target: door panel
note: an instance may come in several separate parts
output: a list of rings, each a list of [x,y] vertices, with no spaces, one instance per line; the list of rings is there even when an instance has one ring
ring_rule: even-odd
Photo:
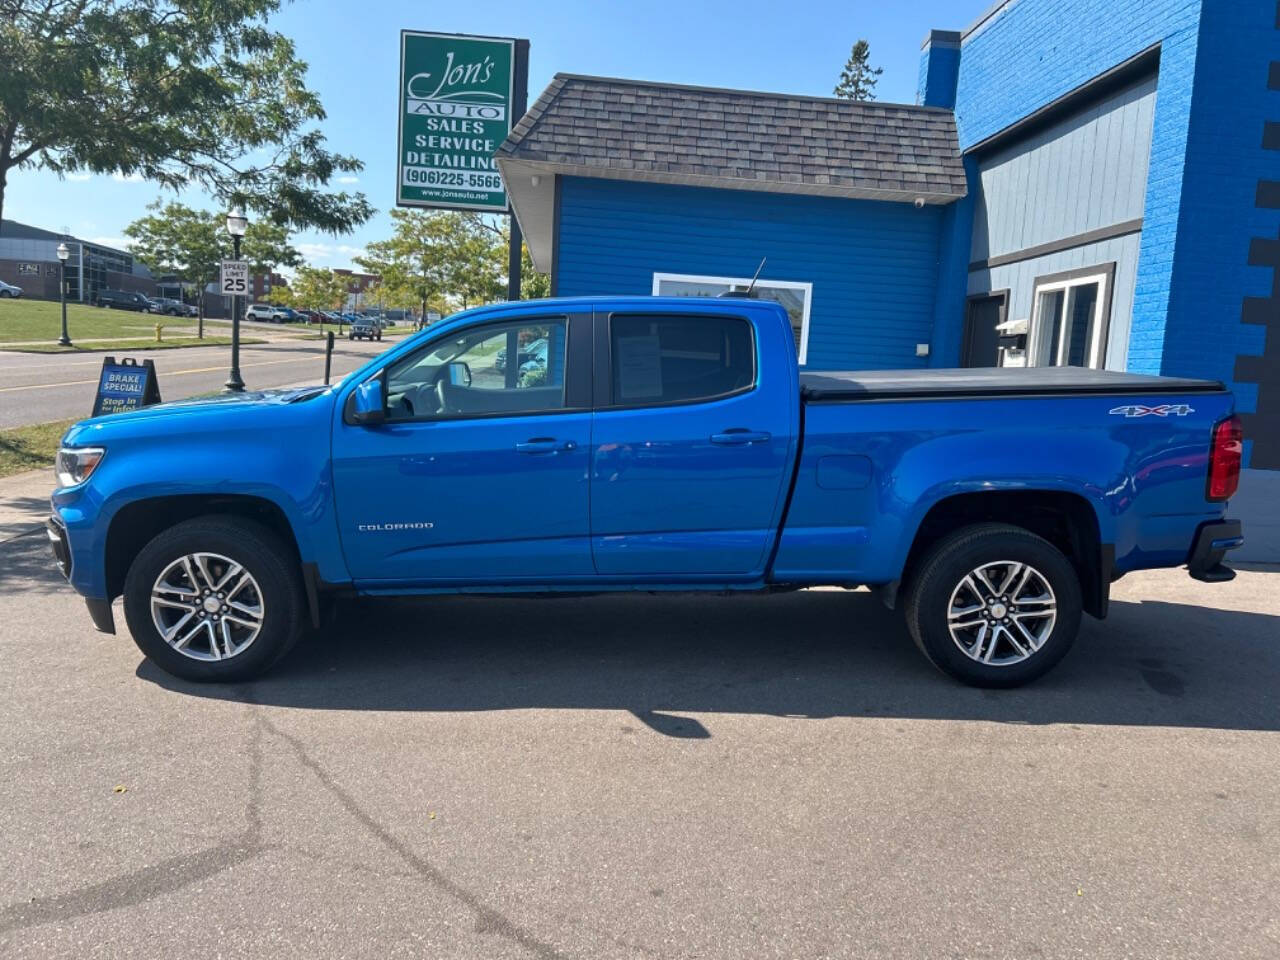
[[[753,358],[742,351],[769,350],[779,357],[793,356],[794,345],[771,326],[765,328],[781,342],[759,347],[755,326],[738,317],[742,330],[711,329],[725,317],[703,317],[597,318],[597,356],[605,338],[612,356],[610,394],[594,416],[591,507],[593,556],[600,575],[707,575],[748,576],[762,571],[773,540],[788,476],[797,401],[791,377],[757,377]],[[731,394],[699,402],[699,389]]]
[[[967,303],[964,354],[962,361],[963,367],[993,367],[998,365],[1000,332],[996,328],[1005,318],[1006,293],[970,297]]]
[[[394,423],[370,427],[342,425],[334,441],[334,475],[344,551],[353,577],[359,580],[399,581],[453,579],[489,582],[536,575],[555,578],[593,574],[589,545],[587,463],[590,444],[590,413],[582,412],[530,417]],[[535,452],[519,450],[519,445],[541,438],[553,439],[559,448]]]
[[[333,443],[334,483],[343,548],[353,578],[390,585],[440,581],[494,584],[594,576],[589,540],[588,471],[591,431],[589,404],[590,316],[521,318],[445,334],[387,367],[389,420],[370,427],[337,422]]]

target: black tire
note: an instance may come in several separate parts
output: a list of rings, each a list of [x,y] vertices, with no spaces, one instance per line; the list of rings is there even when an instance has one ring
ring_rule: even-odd
[[[267,527],[238,517],[207,516],[180,523],[158,534],[140,551],[130,567],[124,585],[124,612],[131,634],[140,651],[167,673],[194,682],[234,682],[253,678],[265,672],[292,647],[304,629],[306,606],[300,573],[289,549]],[[263,617],[258,635],[240,652],[223,660],[197,660],[183,654],[164,641],[151,616],[151,590],[158,577],[173,562],[186,555],[204,552],[219,554],[243,566],[260,589]],[[202,634],[194,643],[205,641]]]
[[[923,653],[939,670],[971,686],[1005,688],[1020,686],[1045,674],[1065,656],[1077,636],[1082,610],[1081,590],[1076,570],[1066,556],[1052,544],[1022,527],[991,522],[966,527],[941,540],[922,558],[906,590],[905,614],[908,630]],[[1010,624],[1008,634],[992,629],[989,635],[1002,639],[977,642],[980,651],[993,649],[992,661],[1009,660],[1002,665],[980,662],[960,647],[961,639],[954,639],[947,622],[953,596],[970,596],[961,585],[966,576],[988,564],[998,564],[1007,561],[1031,566],[1052,592],[1057,616],[1051,623],[1046,619],[1027,619],[1031,632],[1048,631],[1034,650],[1023,633],[1014,633],[1014,616],[994,622]],[[973,616],[982,621],[992,617],[999,605],[985,606]],[[1041,610],[1043,602],[1032,599],[1021,610]],[[959,636],[966,640],[977,636],[978,627]],[[1011,643],[1015,640],[1031,653],[1025,655]]]
[[[9,298],[11,295],[9,291],[5,290],[0,290],[0,298]]]

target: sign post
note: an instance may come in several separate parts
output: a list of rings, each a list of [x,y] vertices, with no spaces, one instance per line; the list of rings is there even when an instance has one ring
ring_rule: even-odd
[[[401,32],[401,57],[396,204],[401,206],[447,208],[497,214],[510,213],[509,201],[493,155],[527,108],[528,40],[432,33],[405,30]],[[519,299],[521,234],[513,214],[510,232],[508,299]]]

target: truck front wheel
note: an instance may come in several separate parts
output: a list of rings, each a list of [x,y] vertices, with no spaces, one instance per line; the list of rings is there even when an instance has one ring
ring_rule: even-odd
[[[908,629],[925,656],[942,671],[967,684],[983,687],[1014,687],[1038,678],[1056,665],[1068,651],[1078,632],[1082,607],[1079,579],[1070,561],[1054,545],[1023,528],[1004,524],[986,523],[965,527],[935,544],[920,563],[908,589],[905,608]]]
[[[187,680],[202,682],[230,682],[248,679],[263,673],[290,648],[303,630],[305,603],[298,567],[289,550],[270,530],[249,520],[230,516],[207,516],[180,523],[158,534],[139,553],[128,571],[124,586],[124,615],[139,650],[166,672]]]

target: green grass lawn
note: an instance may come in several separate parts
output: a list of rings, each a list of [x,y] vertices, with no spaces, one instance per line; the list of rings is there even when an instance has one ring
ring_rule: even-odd
[[[61,437],[69,427],[80,418],[64,420],[0,430],[0,477],[53,465]]]
[[[124,338],[154,341],[156,322],[162,323],[165,337],[181,334],[196,334],[197,318],[172,317],[91,307],[83,304],[71,303],[67,305],[68,329],[72,341],[105,338]],[[0,298],[0,344],[27,341],[57,341],[61,331],[60,303],[39,300]],[[225,336],[230,325],[223,321],[205,321],[206,334],[214,333]]]
[[[55,342],[33,345],[29,344],[7,348],[14,352],[33,353],[45,353],[142,351],[164,349],[208,347],[213,346],[227,346],[232,342],[230,337],[207,336],[203,339],[190,338],[168,339],[158,343],[153,339],[133,339],[107,342],[75,342],[69,347],[62,347]],[[241,346],[267,343],[264,340],[241,337]],[[0,342],[0,349],[5,349],[4,345]]]
[[[303,335],[310,334],[322,338],[326,332],[332,331],[336,338],[340,337],[345,338],[349,330],[350,324],[343,324],[340,334],[338,325],[325,323],[314,325],[292,325],[284,330],[287,332],[296,332]],[[384,329],[382,338],[385,340],[408,335],[416,332],[411,324],[398,324],[397,326]]]

